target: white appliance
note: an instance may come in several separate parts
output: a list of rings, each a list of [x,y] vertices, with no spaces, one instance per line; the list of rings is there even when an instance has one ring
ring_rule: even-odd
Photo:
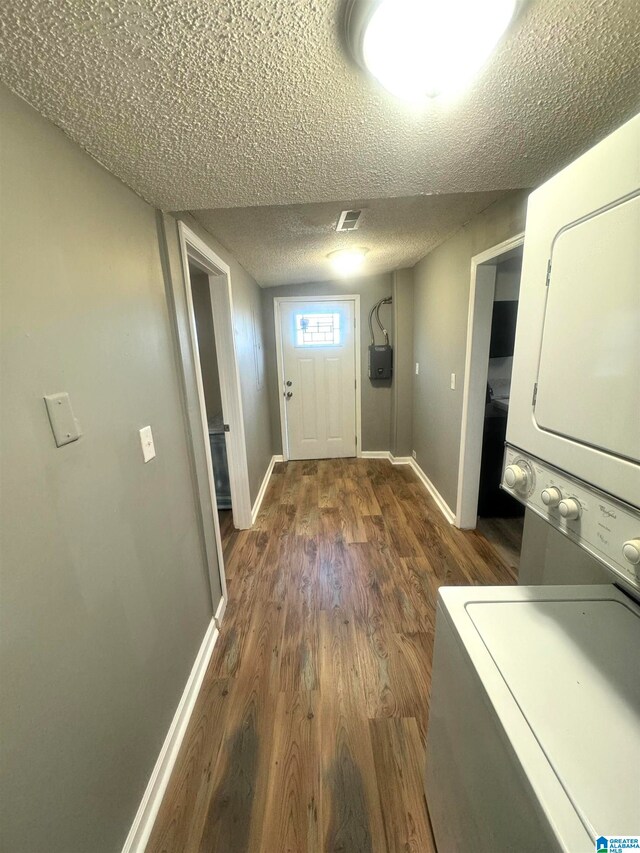
[[[528,209],[502,487],[607,568],[614,585],[536,586],[441,589],[439,593],[427,749],[425,792],[439,853],[560,851],[567,853],[594,851],[600,836],[640,836],[640,527],[640,119],[639,115],[532,194]]]
[[[503,478],[502,487],[608,566],[618,580],[635,587],[640,567],[640,114],[533,193],[529,198]]]
[[[428,735],[425,787],[438,853],[592,853],[599,836],[640,835],[640,608],[613,585],[570,587],[476,587],[442,588],[439,595]]]
[[[640,114],[531,194],[528,206],[507,435],[507,444],[636,508],[640,507]],[[504,484],[526,500],[531,486],[516,479],[517,472],[509,472]]]

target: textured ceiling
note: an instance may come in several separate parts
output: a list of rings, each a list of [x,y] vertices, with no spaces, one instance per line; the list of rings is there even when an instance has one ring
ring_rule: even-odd
[[[368,248],[363,274],[372,274],[412,266],[460,226],[506,193],[502,192],[485,192],[435,196],[420,196],[295,205],[263,206],[197,211],[195,216],[204,227],[218,238],[262,287],[325,280],[333,276],[327,254],[338,249],[359,246]],[[350,233],[336,233],[335,224],[342,209],[363,209],[359,229]]]
[[[351,197],[374,198],[496,190],[534,185],[638,110],[640,38],[639,0],[531,0],[485,69],[464,94],[451,102],[434,102],[420,110],[397,101],[368,79],[347,59],[340,36],[341,0],[31,0],[3,0],[0,22],[0,73],[5,82],[147,200],[168,210],[318,202]]]

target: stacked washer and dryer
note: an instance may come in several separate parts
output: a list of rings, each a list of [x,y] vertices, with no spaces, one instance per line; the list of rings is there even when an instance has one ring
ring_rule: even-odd
[[[640,442],[640,119],[638,115],[531,195],[528,208],[509,418],[502,487],[604,567],[611,582],[603,585],[443,588],[439,596],[427,749],[425,791],[439,853],[538,853],[543,850],[575,853],[616,848],[614,838],[640,836]]]

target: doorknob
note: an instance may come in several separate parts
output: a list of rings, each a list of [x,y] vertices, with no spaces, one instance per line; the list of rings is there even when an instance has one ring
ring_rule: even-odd
[[[287,387],[291,387],[292,385],[292,381],[287,379],[286,384]]]
[[[290,399],[293,395],[293,392],[291,391],[287,391],[285,395],[286,399]]]

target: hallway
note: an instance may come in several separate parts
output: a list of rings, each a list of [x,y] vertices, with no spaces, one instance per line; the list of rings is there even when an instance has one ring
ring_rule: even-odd
[[[227,530],[225,550],[229,600],[223,626],[170,783],[147,849],[148,853],[278,853],[286,851],[368,853],[433,850],[422,783],[437,588],[443,584],[511,584],[516,580],[509,566],[480,533],[455,529],[445,520],[409,466],[392,466],[387,460],[349,459],[276,464],[257,524],[248,531]]]

